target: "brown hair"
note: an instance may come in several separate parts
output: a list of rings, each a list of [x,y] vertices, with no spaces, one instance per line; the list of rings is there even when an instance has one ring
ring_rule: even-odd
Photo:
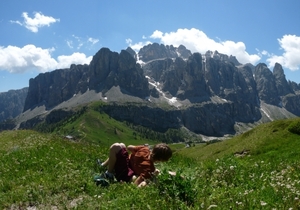
[[[172,154],[172,151],[168,145],[164,143],[159,143],[161,144],[157,144],[153,147],[152,154],[153,161],[167,161],[171,158]]]

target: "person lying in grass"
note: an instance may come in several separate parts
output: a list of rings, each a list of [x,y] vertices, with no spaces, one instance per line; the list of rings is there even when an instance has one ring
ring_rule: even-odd
[[[160,171],[155,169],[154,162],[165,162],[170,159],[172,155],[172,151],[167,144],[161,143],[154,146],[151,151],[148,146],[143,145],[139,146],[130,145],[126,148],[125,144],[121,143],[115,143],[111,145],[108,159],[100,165],[109,167],[105,173],[107,178],[112,179],[115,177],[117,181],[132,182],[138,186],[145,186],[146,182],[145,181],[152,178],[152,176],[157,175]],[[129,155],[128,150],[131,154]]]

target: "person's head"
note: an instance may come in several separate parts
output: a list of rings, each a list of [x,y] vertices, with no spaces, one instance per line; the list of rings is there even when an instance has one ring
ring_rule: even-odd
[[[162,161],[163,162],[167,161],[171,158],[172,154],[172,151],[168,145],[164,143],[159,143],[161,144],[157,144],[153,147],[152,152],[152,158],[154,162],[158,161]]]

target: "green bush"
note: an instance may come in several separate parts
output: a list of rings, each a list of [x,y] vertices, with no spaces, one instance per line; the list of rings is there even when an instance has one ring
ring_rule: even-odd
[[[289,131],[292,133],[300,135],[300,120],[295,120],[297,121],[293,121],[288,128],[288,132]]]
[[[159,177],[158,182],[158,188],[160,195],[165,196],[171,200],[176,199],[174,200],[178,199],[185,203],[185,204],[189,206],[193,206],[197,197],[197,192],[194,185],[195,181],[188,177],[184,177],[180,174],[182,174],[180,170],[177,172],[175,176],[171,176],[166,170],[164,170]]]

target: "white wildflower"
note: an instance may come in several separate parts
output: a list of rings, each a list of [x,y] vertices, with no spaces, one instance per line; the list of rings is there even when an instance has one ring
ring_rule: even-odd
[[[266,206],[268,204],[266,202],[262,201],[260,201],[261,205],[262,206]]]

